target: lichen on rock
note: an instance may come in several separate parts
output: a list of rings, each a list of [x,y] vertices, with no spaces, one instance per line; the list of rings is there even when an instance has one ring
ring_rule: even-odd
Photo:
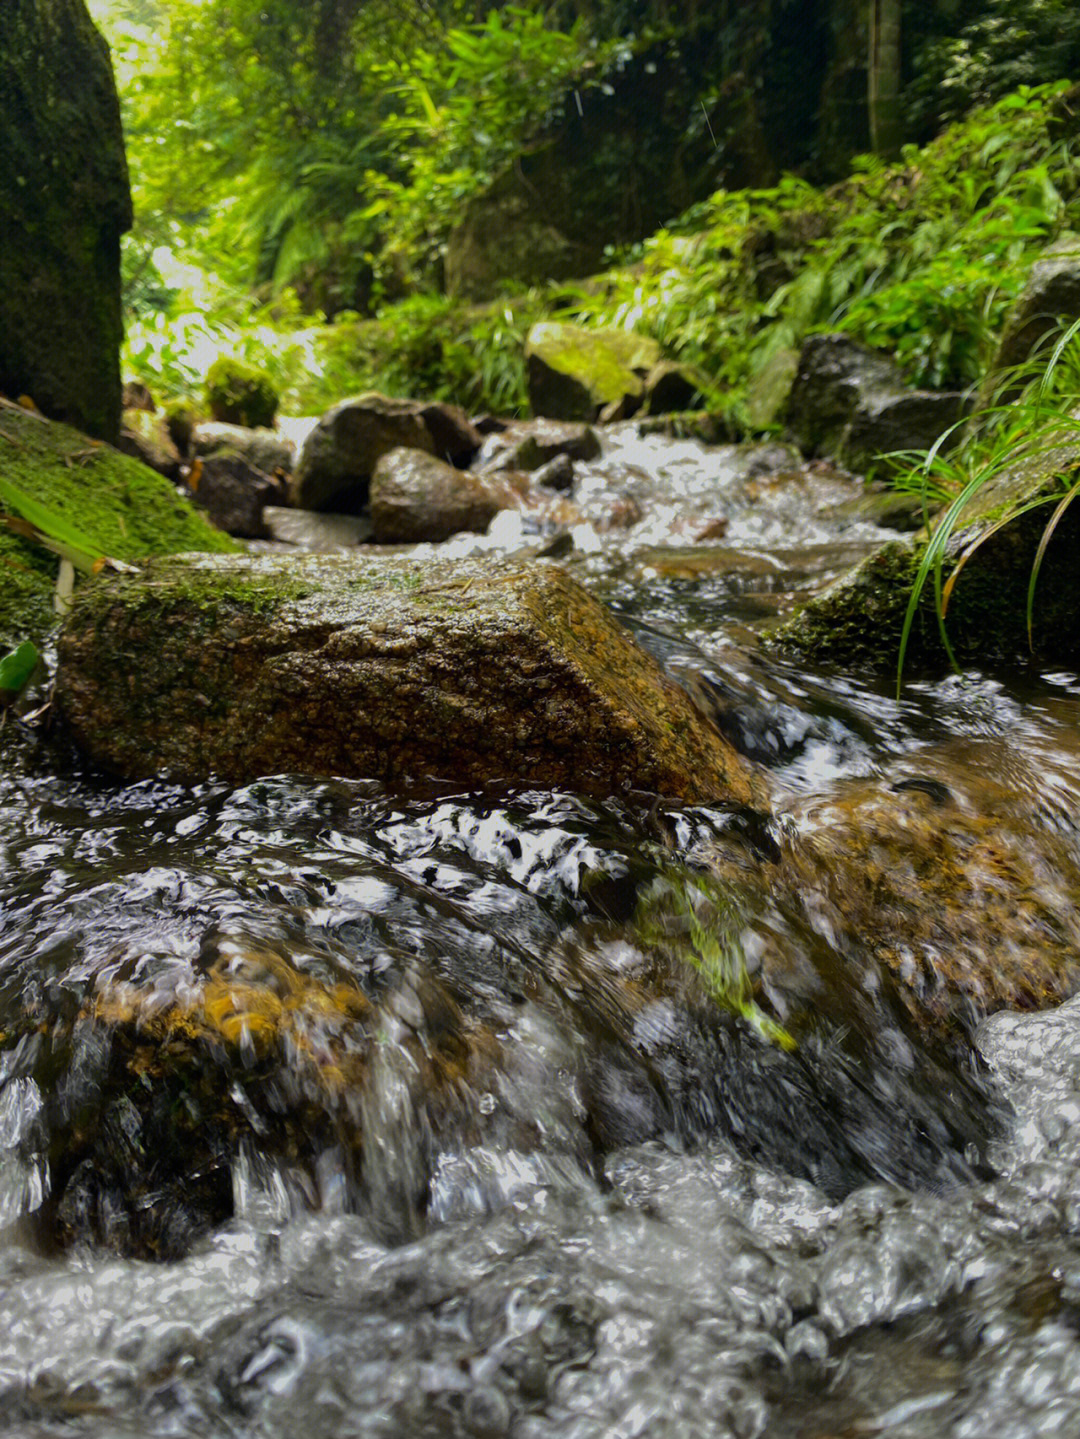
[[[131,778],[163,773],[187,782],[214,774],[237,782],[275,772],[328,773],[399,783],[436,777],[466,786],[491,782],[558,787],[601,796],[637,791],[691,800],[761,802],[765,788],[687,696],[576,581],[553,565],[463,561],[435,567],[411,560],[370,556],[190,557],[151,562],[141,574],[105,576],[82,589],[61,635],[58,704],[79,744],[104,767]]]

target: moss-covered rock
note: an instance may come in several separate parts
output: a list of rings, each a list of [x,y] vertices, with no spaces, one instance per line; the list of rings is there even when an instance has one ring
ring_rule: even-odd
[[[122,407],[119,356],[121,342],[120,237],[131,224],[131,206],[118,103],[108,49],[93,25],[82,0],[6,0],[0,56],[0,393],[31,395],[41,410],[100,438],[116,440]]]
[[[620,330],[587,328],[570,324],[545,322],[534,325],[527,338],[526,355],[530,403],[535,414],[556,419],[594,421],[602,409],[625,402],[631,411],[642,403],[645,392],[645,378],[661,359],[660,347],[653,339]]]
[[[756,802],[764,789],[688,697],[579,584],[554,565],[464,561],[438,565],[371,555],[356,559],[347,556],[178,558],[149,564],[140,574],[106,576],[81,589],[61,636],[57,693],[61,708],[79,744],[98,762],[127,777],[167,774],[191,782],[213,774],[239,781],[274,772],[324,773],[398,781],[436,776],[466,785],[495,781],[556,787],[605,796],[636,790],[694,800]]]
[[[79,529],[104,555],[126,560],[183,550],[233,550],[237,546],[200,518],[169,482],[139,462],[64,426],[11,406],[0,406],[0,479]],[[28,637],[37,640],[51,631],[56,622],[52,606],[59,560],[38,544],[0,525],[0,647],[7,647]],[[11,513],[0,500],[0,515]]]
[[[1052,510],[1047,502],[1062,492],[1062,482],[1080,469],[1080,441],[1041,454],[1036,461],[1004,469],[970,501],[946,548],[942,574],[947,578],[963,556],[967,556],[950,598],[946,618],[948,638],[959,658],[966,661],[1009,660],[1032,652],[1050,662],[1072,663],[1080,657],[1080,568],[1075,561],[1080,541],[1080,506],[1067,509],[1043,555],[1029,636],[1027,625],[1028,593],[1033,564]],[[885,670],[896,668],[904,619],[926,541],[917,537],[884,545],[765,639],[768,646],[806,658],[863,664]],[[908,657],[913,662],[943,663],[945,655],[934,607],[934,585],[926,584],[909,642]],[[1038,500],[1045,502],[999,528],[998,523],[1006,513]]]
[[[253,428],[272,426],[277,411],[279,399],[276,388],[267,374],[231,357],[221,356],[210,367],[206,376],[206,400],[212,416],[216,421]]]

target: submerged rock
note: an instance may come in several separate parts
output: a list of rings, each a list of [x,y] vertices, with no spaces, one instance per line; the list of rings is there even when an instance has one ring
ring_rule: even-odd
[[[8,0],[4,7],[3,43],[0,47],[0,319],[0,393],[29,394],[41,410],[101,439],[117,440],[121,410],[120,346],[122,341],[120,239],[131,223],[131,204],[118,101],[108,49],[81,0]]]
[[[636,790],[692,800],[760,800],[764,788],[684,693],[583,588],[555,566],[466,561],[434,567],[399,558],[329,556],[212,558],[192,556],[147,565],[142,573],[92,582],[78,595],[60,640],[59,705],[79,744],[104,767],[130,778],[164,773],[187,782],[218,775],[238,782],[273,772],[322,773],[397,781],[441,777],[466,786],[490,781],[559,787],[602,796]]]
[[[601,455],[601,444],[596,432],[590,424],[540,418],[535,420],[514,422],[486,436],[473,466],[482,472],[502,470],[535,472],[560,459],[585,463]]]

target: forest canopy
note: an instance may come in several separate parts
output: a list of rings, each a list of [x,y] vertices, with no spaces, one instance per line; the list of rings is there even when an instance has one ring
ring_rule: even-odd
[[[1080,12],[1066,0],[933,0],[749,0],[673,5],[664,0],[586,0],[506,5],[453,0],[89,0],[113,48],[122,99],[136,216],[124,259],[130,354],[174,387],[194,368],[199,334],[223,325],[299,331],[326,318],[372,317],[404,304],[403,317],[442,314],[451,297],[482,299],[595,272],[625,258],[656,232],[686,232],[688,216],[716,194],[768,189],[792,176],[821,186],[848,174],[853,158],[876,147],[888,159],[905,143],[923,143],[975,107],[1016,89],[1080,73]],[[501,269],[474,251],[503,245]]]

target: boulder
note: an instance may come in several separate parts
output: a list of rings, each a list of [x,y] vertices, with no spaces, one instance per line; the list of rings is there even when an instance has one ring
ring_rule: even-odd
[[[560,457],[584,463],[596,458],[601,454],[601,442],[590,424],[542,419],[515,422],[485,436],[473,467],[485,473],[500,470],[535,472]]]
[[[1063,479],[1074,479],[1080,469],[1080,441],[1038,454],[1034,460],[1003,468],[968,504],[947,545],[943,568],[947,577],[965,553],[970,551],[949,601],[946,631],[958,657],[972,661],[1011,660],[1029,653],[1027,598],[1032,567],[1052,510],[1044,502],[1061,493]],[[895,671],[905,614],[926,540],[917,536],[887,543],[816,597],[765,639],[769,647],[804,657]],[[1075,563],[1080,541],[1080,505],[1066,509],[1043,555],[1033,613],[1031,645],[1040,659],[1070,664],[1080,658],[1080,567]],[[907,656],[912,663],[942,664],[946,658],[934,609],[933,584],[928,583],[910,636]],[[999,528],[1004,511],[1036,505]]]
[[[12,405],[0,404],[0,475],[14,490],[76,528],[98,555],[129,561],[148,555],[185,550],[234,550],[236,545],[199,515],[165,478],[136,461],[73,430]],[[27,638],[40,642],[56,625],[53,602],[59,559],[39,544],[0,525],[0,653]],[[16,508],[0,499],[0,515]]]
[[[264,506],[284,497],[278,481],[252,465],[240,454],[223,451],[196,462],[187,480],[197,506],[205,511],[212,524],[231,535],[246,538],[265,538],[268,533],[263,516]]]
[[[114,442],[119,433],[121,412],[120,346],[122,341],[120,239],[131,223],[132,213],[119,109],[108,48],[91,21],[83,0],[6,0],[0,49],[0,338],[0,393],[31,395],[40,410],[97,437]]]
[[[560,454],[533,472],[533,483],[537,486],[565,493],[572,491],[574,480],[574,467],[572,459],[567,454]]]
[[[644,381],[644,411],[651,416],[692,410],[702,406],[705,394],[709,386],[707,378],[689,366],[670,360],[660,360],[649,372]]]
[[[370,482],[369,505],[374,542],[392,544],[441,541],[461,532],[485,533],[495,515],[502,509],[517,507],[525,483],[514,484],[511,477],[486,477],[456,469],[424,451],[399,448],[380,456]]]
[[[279,772],[366,777],[391,782],[440,778],[465,787],[489,782],[562,788],[602,796],[640,791],[696,801],[764,802],[764,786],[682,691],[589,593],[555,565],[470,560],[429,565],[400,557],[187,556],[147,564],[139,574],[101,576],[79,590],[59,642],[58,705],[78,744],[99,764],[129,779],[161,774],[190,783],[215,775],[236,783]]]
[[[929,450],[941,434],[962,419],[970,408],[970,400],[963,393],[913,390],[906,386],[899,368],[892,359],[841,335],[813,335],[803,346],[787,403],[785,422],[795,441],[808,456],[829,456],[860,472],[872,466],[877,457],[898,450]]]
[[[243,457],[251,466],[271,476],[279,471],[291,472],[295,453],[292,444],[269,428],[252,428],[220,422],[196,424],[191,437],[191,446],[197,456],[210,456],[226,450]]]
[[[435,455],[456,467],[467,467],[481,447],[483,436],[460,407],[444,402],[424,402],[417,405],[417,411],[431,437]]]
[[[415,401],[370,393],[340,401],[320,419],[301,446],[290,488],[290,501],[298,508],[319,510],[336,509],[347,512],[359,512],[367,502],[370,479],[379,458],[392,449],[403,447],[435,453],[435,444]]]
[[[1047,343],[1048,337],[1057,333],[1062,322],[1066,324],[1080,318],[1080,235],[1069,231],[1046,248],[1033,265],[1024,290],[1009,312],[984,388],[984,399],[993,404],[995,389],[999,387],[1003,373],[1024,364]]]
[[[124,409],[122,426],[117,446],[120,451],[135,458],[174,482],[180,478],[181,458],[165,417],[143,407]]]
[[[528,335],[526,347],[527,378],[530,403],[535,414],[557,419],[593,421],[605,407],[629,402],[635,409],[644,400],[645,378],[662,357],[657,341],[622,330],[590,329],[567,323],[544,322],[534,325]]]

